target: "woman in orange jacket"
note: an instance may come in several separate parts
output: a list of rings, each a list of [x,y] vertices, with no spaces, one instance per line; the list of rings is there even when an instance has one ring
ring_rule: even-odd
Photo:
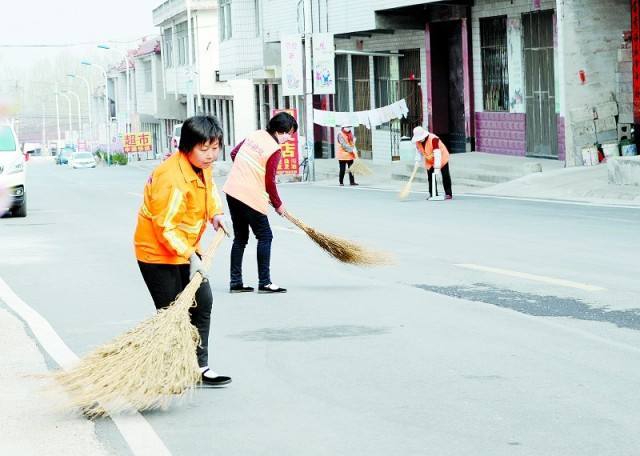
[[[430,198],[433,197],[432,190],[432,182],[434,170],[441,172],[445,194],[445,200],[452,200],[452,192],[451,179],[449,169],[449,153],[447,148],[437,135],[431,133],[421,126],[416,126],[413,131],[413,136],[411,140],[416,146],[416,164],[422,159],[424,166],[427,171]],[[438,151],[440,155],[440,163],[436,163],[435,154]]]
[[[222,139],[223,132],[217,118],[209,116],[196,116],[188,119],[183,123],[178,152],[173,154],[153,171],[145,186],[143,203],[138,214],[138,221],[134,238],[135,251],[141,273],[157,309],[169,306],[184,289],[198,270],[206,277],[199,254],[199,242],[209,222],[216,231],[222,227],[222,206],[212,174],[212,164],[217,159]],[[190,309],[191,321],[200,334],[201,342],[196,354],[202,374],[202,383],[213,386],[220,386],[232,382],[230,377],[219,375],[208,368],[208,342],[213,298],[208,280],[204,280],[195,295],[196,307]]]

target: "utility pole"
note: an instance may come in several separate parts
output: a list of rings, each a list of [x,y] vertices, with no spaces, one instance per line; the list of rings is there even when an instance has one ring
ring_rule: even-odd
[[[313,101],[313,77],[312,54],[312,11],[311,0],[304,0],[304,34],[305,68],[305,106],[306,128],[306,145],[308,164],[310,171],[309,175],[311,181],[315,181],[314,143]]]
[[[61,135],[60,128],[59,105],[58,90],[57,82],[56,81],[55,89],[55,93],[56,113],[57,137],[56,150],[56,154],[59,154],[60,152]]]
[[[46,131],[46,114],[45,103],[43,102],[41,103],[42,109],[42,137],[41,150],[41,154],[44,155],[45,148],[47,148]]]

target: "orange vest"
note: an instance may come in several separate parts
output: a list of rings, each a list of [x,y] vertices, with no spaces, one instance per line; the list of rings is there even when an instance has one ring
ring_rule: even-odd
[[[265,184],[266,165],[269,158],[276,152],[280,150],[280,146],[269,133],[263,130],[258,130],[247,137],[236,155],[227,180],[223,188],[224,192],[260,212],[266,215],[268,211],[269,199]]]
[[[342,146],[339,141],[336,141],[336,158],[339,160],[355,160],[355,154],[352,152],[347,152]],[[346,137],[341,130],[338,134],[338,138],[342,137],[346,143],[355,148],[355,145],[353,141],[348,141]]]
[[[436,138],[439,142],[438,148],[441,152],[441,167],[444,167],[448,162],[449,157],[449,153],[447,148],[439,137],[433,134],[429,134],[428,138],[424,147],[421,142],[415,143],[419,151],[423,156],[424,160],[424,165],[426,169],[431,169],[434,165],[433,143]]]
[[[134,240],[136,258],[141,262],[160,264],[187,264],[189,258],[197,249],[200,240],[209,220],[215,215],[222,214],[222,206],[212,174],[212,168],[203,169],[204,182],[199,178],[185,154],[176,152],[154,169],[145,186],[143,203],[139,211]]]

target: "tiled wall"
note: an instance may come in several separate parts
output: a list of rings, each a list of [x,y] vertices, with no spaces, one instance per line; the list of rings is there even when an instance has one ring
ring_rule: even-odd
[[[478,151],[507,155],[524,156],[526,152],[526,133],[525,114],[516,113],[478,112],[475,114],[476,138],[476,145],[475,149]]]

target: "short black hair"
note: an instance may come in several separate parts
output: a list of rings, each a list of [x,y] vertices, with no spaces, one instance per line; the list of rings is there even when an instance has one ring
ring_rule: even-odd
[[[266,131],[270,134],[279,133],[288,133],[293,130],[294,134],[298,130],[298,126],[297,122],[293,116],[286,112],[280,112],[271,118],[268,122],[266,127]]]
[[[180,152],[187,154],[193,150],[198,145],[204,144],[208,141],[212,143],[215,139],[221,147],[223,136],[223,130],[219,121],[215,116],[205,115],[197,115],[189,118],[185,120],[181,128],[179,147]]]

